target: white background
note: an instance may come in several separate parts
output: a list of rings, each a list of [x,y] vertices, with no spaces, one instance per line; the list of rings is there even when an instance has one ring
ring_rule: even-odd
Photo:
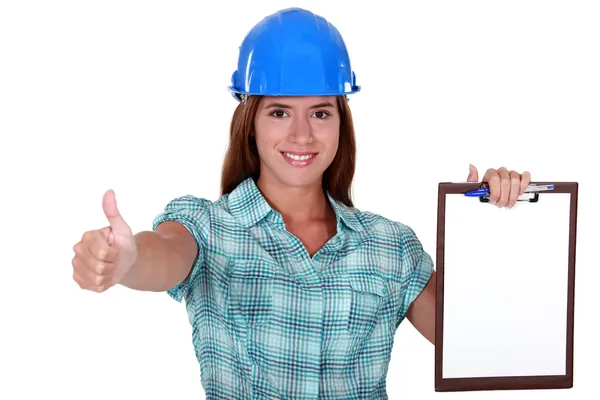
[[[21,1],[3,1],[0,6],[0,152],[2,229],[0,261],[2,267],[0,365],[0,397],[8,399],[43,398],[55,395],[63,399],[204,398],[185,308],[162,293],[138,292],[120,286],[101,294],[81,290],[72,278],[72,248],[85,231],[107,226],[101,205],[103,193],[114,188],[120,211],[135,232],[151,229],[152,220],[172,198],[189,193],[216,201],[231,115],[237,104],[226,89],[236,65],[238,46],[250,28],[266,15],[289,6],[302,6],[328,18],[343,33],[362,92],[350,97],[359,144],[354,196],[356,206],[405,223],[414,229],[428,252],[435,258],[437,184],[444,181],[466,181],[469,162],[477,166],[482,177],[486,169],[503,166],[519,171],[530,170],[534,181],[579,181],[580,189],[575,316],[575,387],[567,391],[434,393],[434,348],[406,320],[398,329],[388,375],[389,399],[598,399],[599,356],[598,303],[598,223],[597,154],[600,147],[600,7],[596,1],[415,1],[389,2],[253,1],[192,2],[188,1]],[[502,242],[489,242],[490,252],[511,252]]]

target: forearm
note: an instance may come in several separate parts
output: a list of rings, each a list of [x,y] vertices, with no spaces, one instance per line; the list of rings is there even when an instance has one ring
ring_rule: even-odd
[[[165,291],[177,283],[175,281],[180,274],[179,272],[184,268],[182,260],[173,249],[173,247],[168,239],[153,231],[143,231],[134,235],[137,247],[137,257],[135,262],[128,273],[120,282],[120,284],[132,289],[144,291]]]

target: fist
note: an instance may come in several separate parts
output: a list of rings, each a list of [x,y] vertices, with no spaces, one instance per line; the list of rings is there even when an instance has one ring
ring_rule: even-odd
[[[490,204],[495,205],[500,208],[504,207],[508,208],[512,208],[516,205],[519,196],[524,194],[525,190],[531,181],[531,175],[529,171],[525,171],[522,173],[512,170],[510,171],[504,167],[497,169],[490,168],[486,172],[481,181],[488,183],[490,192]],[[467,181],[470,182],[478,182],[478,169],[471,164]]]
[[[96,230],[87,231],[83,234],[82,238],[73,248],[75,255],[72,261],[73,269],[73,278],[81,288],[97,292],[103,292],[118,283],[129,272],[137,257],[137,247],[131,230],[118,211],[114,192],[110,190],[104,194],[102,205],[104,212],[109,222],[109,226]]]

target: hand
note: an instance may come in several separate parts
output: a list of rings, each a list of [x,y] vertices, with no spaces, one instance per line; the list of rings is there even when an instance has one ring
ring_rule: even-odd
[[[483,177],[482,182],[487,182],[490,190],[490,203],[500,207],[512,208],[516,203],[519,196],[523,195],[524,191],[531,181],[531,176],[530,172],[526,171],[521,174],[513,170],[509,172],[506,168],[502,167],[498,169],[488,169]],[[467,180],[469,182],[478,182],[478,172],[476,166],[470,165],[470,171]]]
[[[131,230],[118,211],[114,191],[108,190],[103,197],[103,208],[110,225],[104,228],[85,232],[81,240],[73,248],[75,255],[72,261],[74,271],[73,278],[81,288],[97,292],[102,292],[115,285],[129,272],[137,257],[137,247]]]

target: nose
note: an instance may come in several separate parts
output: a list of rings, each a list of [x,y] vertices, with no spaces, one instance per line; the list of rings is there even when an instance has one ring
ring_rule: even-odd
[[[296,118],[292,126],[291,133],[291,141],[300,145],[308,144],[312,142],[312,130],[309,119],[305,117],[303,118]]]

